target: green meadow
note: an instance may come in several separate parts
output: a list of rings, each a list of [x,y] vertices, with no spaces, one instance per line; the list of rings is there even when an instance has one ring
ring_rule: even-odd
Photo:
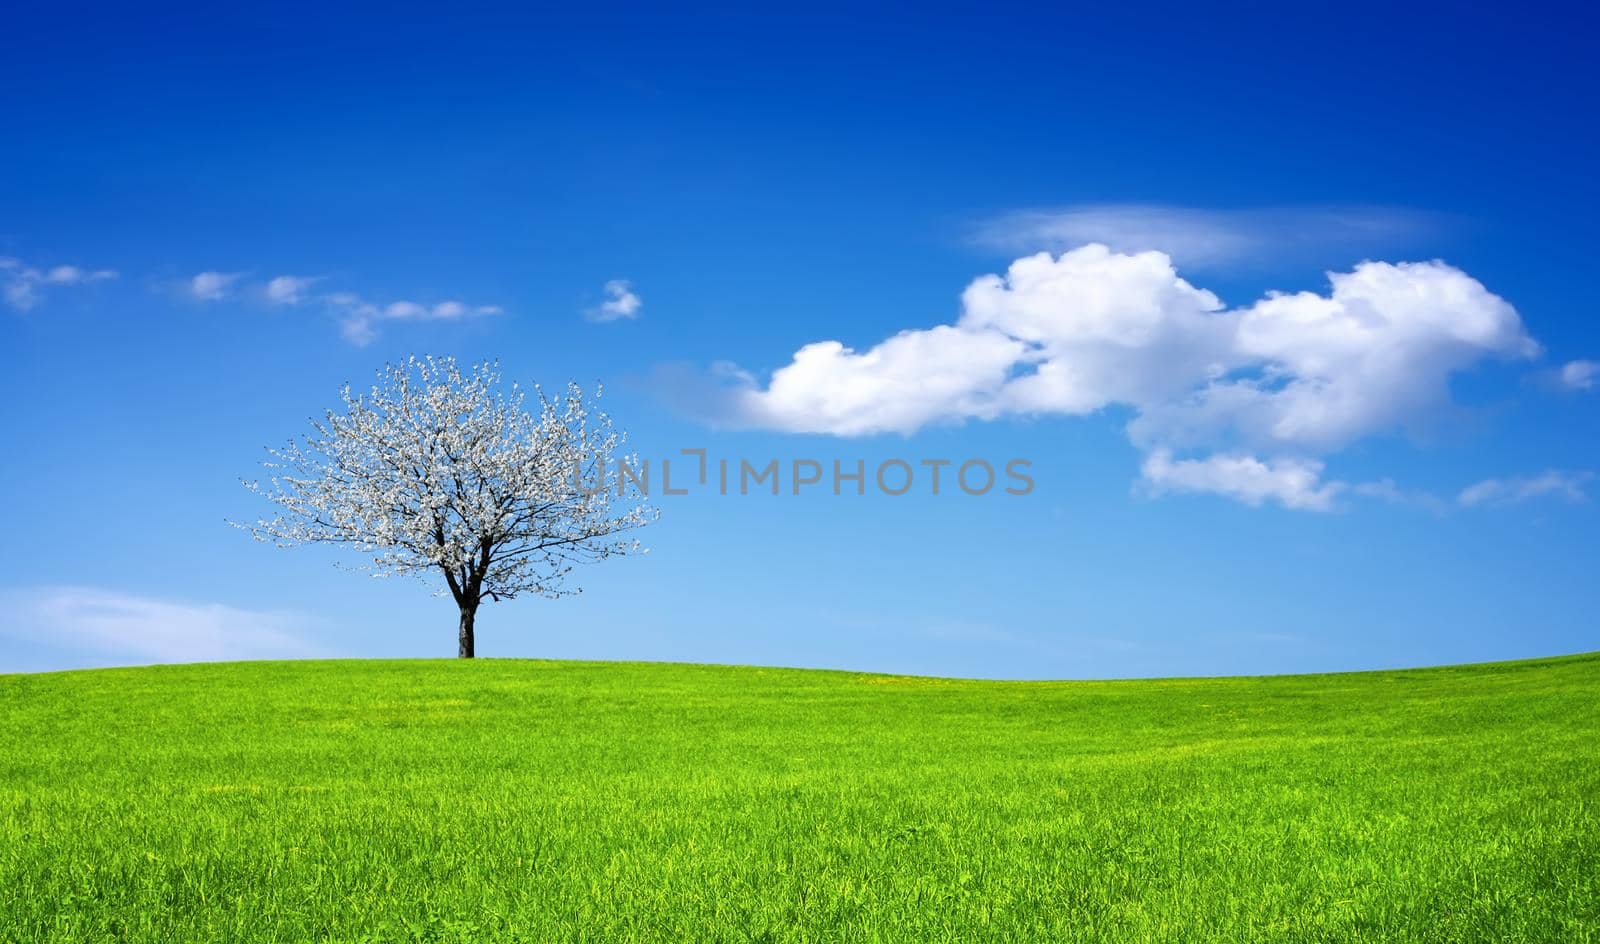
[[[0,676],[0,941],[424,941],[457,942],[636,941],[1600,941],[1600,654],[1524,662],[1360,674],[1103,682],[1012,683],[715,666],[491,660],[240,663]]]

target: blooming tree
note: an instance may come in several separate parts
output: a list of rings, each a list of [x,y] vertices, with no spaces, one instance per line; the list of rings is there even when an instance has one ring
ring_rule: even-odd
[[[344,413],[329,410],[311,433],[281,449],[268,449],[269,483],[245,482],[248,488],[279,506],[280,516],[245,526],[258,539],[283,547],[326,542],[371,555],[366,567],[376,576],[405,575],[442,579],[459,607],[459,657],[474,657],[474,618],[480,603],[529,593],[553,597],[580,592],[565,583],[575,564],[643,550],[628,534],[657,517],[616,479],[625,437],[593,403],[575,383],[562,396],[552,399],[535,387],[536,410],[526,409],[523,390],[502,387],[496,365],[483,363],[464,375],[452,359],[429,357],[382,369],[379,382],[363,395],[342,390]]]

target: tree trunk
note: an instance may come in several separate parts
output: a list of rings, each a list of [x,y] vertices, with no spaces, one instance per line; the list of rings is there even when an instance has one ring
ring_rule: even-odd
[[[469,659],[475,657],[474,646],[474,624],[476,605],[462,605],[460,611],[459,634],[458,639],[459,643],[458,658]]]

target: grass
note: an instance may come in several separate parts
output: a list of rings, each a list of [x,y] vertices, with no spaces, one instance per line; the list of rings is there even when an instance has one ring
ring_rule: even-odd
[[[1526,662],[1362,674],[1115,682],[1007,683],[730,667],[488,660],[248,663],[0,676],[0,941],[215,941],[1600,941],[1600,654]]]

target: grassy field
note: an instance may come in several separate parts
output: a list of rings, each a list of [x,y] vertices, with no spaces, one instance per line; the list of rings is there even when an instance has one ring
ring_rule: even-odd
[[[1600,941],[1600,654],[1560,659],[1426,670],[1316,676],[1112,682],[1002,683],[732,667],[481,660],[221,664],[0,677],[0,941],[1014,941]]]

